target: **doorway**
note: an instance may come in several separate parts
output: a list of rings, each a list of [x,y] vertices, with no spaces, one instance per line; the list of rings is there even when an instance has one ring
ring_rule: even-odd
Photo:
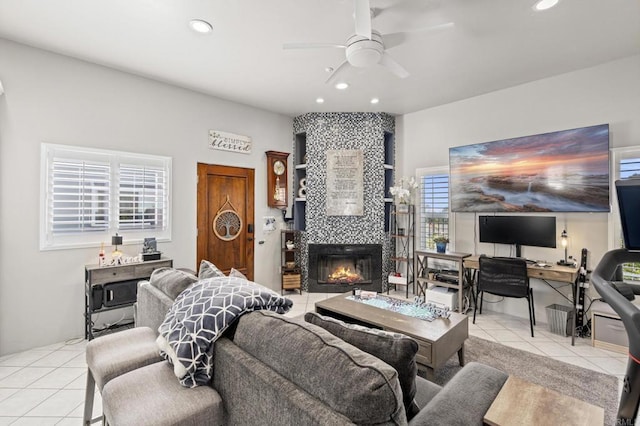
[[[232,267],[243,273],[248,279],[254,281],[254,169],[198,163],[197,168],[198,173],[197,194],[197,258],[196,271],[202,259],[208,260],[214,264],[227,275]]]

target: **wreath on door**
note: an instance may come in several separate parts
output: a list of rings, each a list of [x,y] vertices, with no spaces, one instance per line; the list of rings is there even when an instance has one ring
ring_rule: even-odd
[[[225,203],[221,206],[212,222],[212,228],[214,233],[220,240],[227,241],[231,241],[237,238],[240,234],[242,229],[243,223],[242,219],[237,212],[237,210],[230,201],[228,194]]]

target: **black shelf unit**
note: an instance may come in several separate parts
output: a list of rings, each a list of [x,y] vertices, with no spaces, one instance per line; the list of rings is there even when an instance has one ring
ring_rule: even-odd
[[[391,204],[389,218],[389,234],[391,251],[387,293],[392,285],[396,290],[398,285],[406,286],[406,297],[408,298],[409,290],[409,286],[412,286],[412,291],[415,291],[414,255],[415,247],[415,205],[401,205]],[[395,273],[402,273],[400,277],[395,276]]]

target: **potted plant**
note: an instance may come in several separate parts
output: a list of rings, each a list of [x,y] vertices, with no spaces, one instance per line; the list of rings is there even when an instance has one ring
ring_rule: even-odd
[[[398,211],[403,211],[405,212],[409,210],[408,207],[411,203],[414,195],[418,187],[418,184],[414,177],[409,178],[403,177],[396,185],[389,188],[389,193],[397,200]]]
[[[443,253],[446,251],[446,247],[449,242],[449,240],[447,236],[438,235],[433,237],[433,241],[436,245],[436,249],[438,253]]]

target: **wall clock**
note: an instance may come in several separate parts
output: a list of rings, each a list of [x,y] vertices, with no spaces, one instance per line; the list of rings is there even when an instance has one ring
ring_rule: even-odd
[[[274,151],[266,151],[267,161],[267,206],[282,209],[286,209],[288,205],[288,188],[287,165],[287,160],[289,153]]]

